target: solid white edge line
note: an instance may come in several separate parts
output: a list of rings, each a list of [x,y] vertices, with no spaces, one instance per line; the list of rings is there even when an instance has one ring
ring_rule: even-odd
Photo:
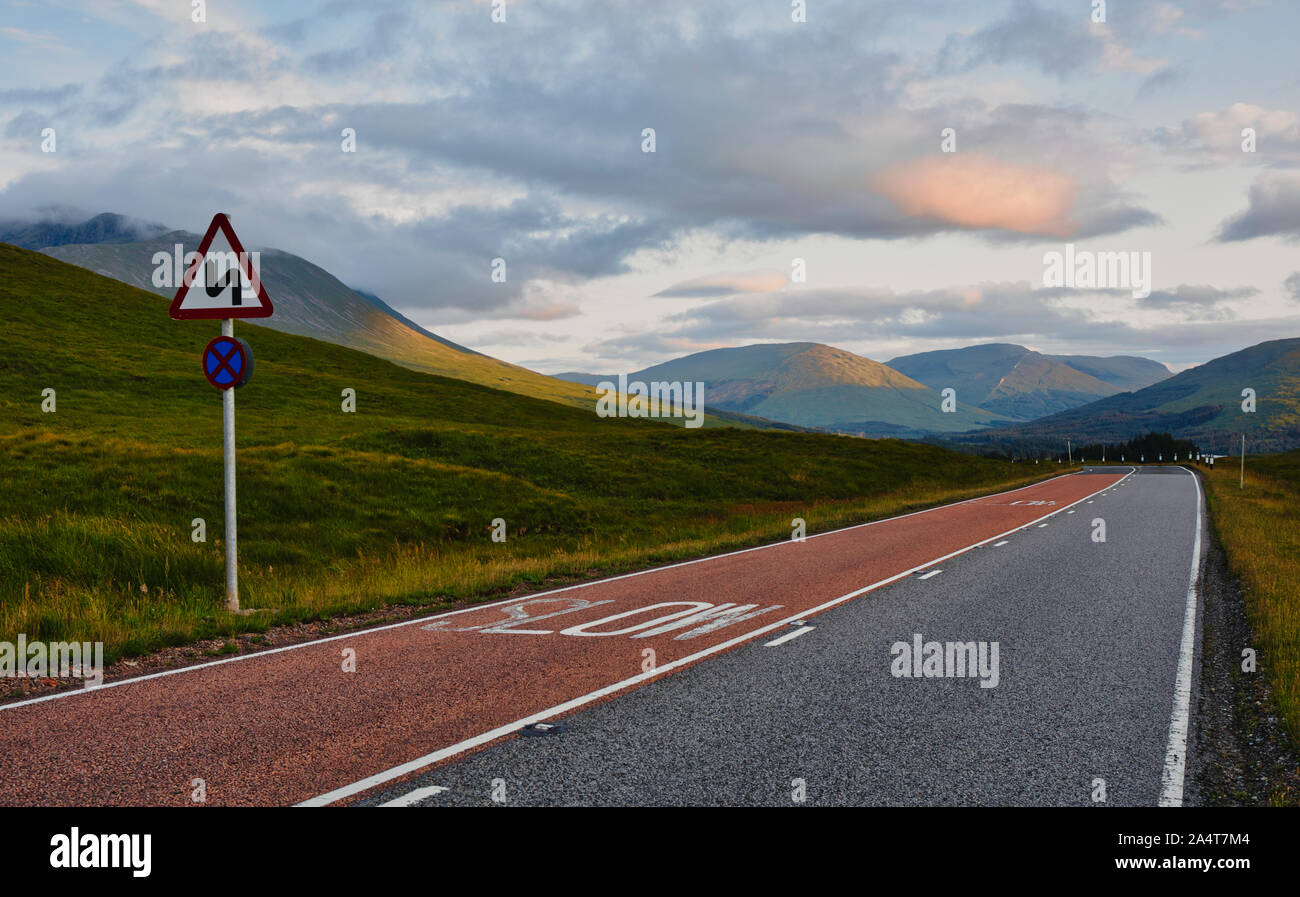
[[[411,806],[429,797],[448,791],[449,787],[433,785],[416,789],[408,793],[379,805],[383,807],[402,807]]]
[[[115,680],[96,687],[78,689],[0,705],[0,712],[47,701],[66,699],[94,693],[107,689],[163,677],[182,674],[346,639],[362,637],[370,634],[413,625],[511,603],[525,601],[573,590],[770,548],[800,543],[784,539],[772,543],[646,569],[535,593],[473,605],[459,609],[328,637],[155,673]],[[1063,474],[1025,486],[882,519],[806,536],[804,541],[893,521],[1010,494],[1044,485],[1053,481],[1078,474]]]
[[[972,544],[806,610],[637,675],[490,730],[295,805],[299,807],[324,806],[365,791],[513,733],[528,725],[555,717],[632,686],[657,678],[672,670],[786,626],[902,579],[930,566],[960,555],[1049,518],[1089,498],[1094,492],[1070,504],[1009,530]],[[1124,478],[1134,474],[1134,468]]]
[[[1197,495],[1195,536],[1175,686],[1167,749],[1162,774],[1162,785],[1158,807],[1182,807],[1190,712],[1197,620],[1198,587],[1201,559],[1203,495],[1198,476],[1189,470],[1195,485]]]
[[[790,632],[771,641],[765,643],[763,647],[775,647],[789,641],[817,628],[810,626],[803,626],[797,628]]]

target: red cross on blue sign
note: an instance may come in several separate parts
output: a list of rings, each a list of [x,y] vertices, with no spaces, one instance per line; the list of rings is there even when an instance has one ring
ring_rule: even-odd
[[[203,371],[209,383],[219,389],[237,388],[246,384],[251,379],[253,367],[253,357],[251,349],[242,339],[224,336],[219,336],[208,343],[203,354]]]

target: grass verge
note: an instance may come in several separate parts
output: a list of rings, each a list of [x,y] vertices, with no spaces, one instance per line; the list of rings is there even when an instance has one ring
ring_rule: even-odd
[[[1246,458],[1245,488],[1239,488],[1239,467],[1234,463],[1222,463],[1211,472],[1202,468],[1211,524],[1224,550],[1233,573],[1240,579],[1248,620],[1260,643],[1256,646],[1260,672],[1268,678],[1291,740],[1300,745],[1300,450],[1287,453]]]

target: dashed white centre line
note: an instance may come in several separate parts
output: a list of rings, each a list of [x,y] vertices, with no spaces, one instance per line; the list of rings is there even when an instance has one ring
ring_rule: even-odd
[[[1009,544],[1009,540],[1003,540],[995,543],[993,547],[1000,547],[1004,545]]]
[[[817,627],[807,626],[803,626],[794,629],[794,630],[769,642],[765,643],[764,647],[774,647],[789,641],[815,629]]]
[[[434,785],[416,789],[407,794],[381,804],[380,807],[399,807],[412,806],[427,798],[448,791],[447,787]]]
[[[1042,524],[1041,524],[1036,528],[1043,528],[1048,526],[1047,522]]]
[[[937,575],[943,571],[940,569],[936,569],[925,573],[916,578],[920,580],[925,580]]]

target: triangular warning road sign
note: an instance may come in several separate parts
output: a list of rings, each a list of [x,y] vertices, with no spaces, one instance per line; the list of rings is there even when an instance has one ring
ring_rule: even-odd
[[[234,232],[226,213],[216,213],[196,252],[185,257],[185,266],[180,286],[170,307],[169,316],[174,319],[224,319],[269,317],[275,311],[260,278],[260,253],[246,253]]]

